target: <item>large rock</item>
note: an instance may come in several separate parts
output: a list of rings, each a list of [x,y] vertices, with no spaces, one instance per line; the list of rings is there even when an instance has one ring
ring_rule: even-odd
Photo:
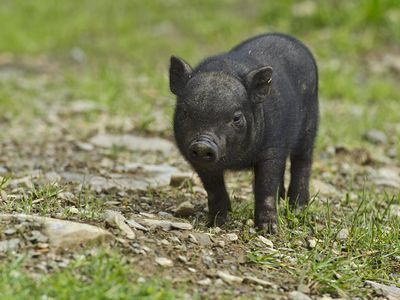
[[[159,138],[151,138],[143,137],[132,135],[120,135],[102,134],[98,134],[90,139],[90,143],[96,146],[106,148],[118,147],[125,148],[129,150],[144,151],[157,151],[165,153],[169,152],[174,148],[173,143],[167,140]]]
[[[133,191],[136,190],[145,190],[150,187],[153,188],[169,185],[172,176],[177,170],[177,169],[168,165],[149,165],[137,163],[131,163],[117,169],[117,171],[122,173],[110,173],[105,176],[87,174],[71,172],[62,172],[58,174],[61,179],[71,183],[86,184],[93,190],[97,192],[101,192],[113,190]]]
[[[19,214],[0,214],[0,220],[15,220],[21,222],[28,221],[37,223],[43,226],[43,233],[47,236],[50,247],[57,249],[69,249],[83,245],[96,245],[113,239],[111,233],[101,228],[92,225],[50,218],[33,215]]]
[[[382,295],[386,297],[390,300],[396,300],[400,299],[400,288],[399,288],[395,286],[390,286],[382,284],[372,281],[367,280],[366,282],[365,280],[365,284],[372,287],[379,295]]]

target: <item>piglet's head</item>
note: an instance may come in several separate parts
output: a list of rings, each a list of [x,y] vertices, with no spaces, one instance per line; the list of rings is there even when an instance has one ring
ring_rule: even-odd
[[[254,112],[268,97],[271,85],[272,73],[272,67],[266,66],[251,71],[243,78],[238,78],[222,71],[204,72],[194,72],[190,65],[180,58],[171,57],[169,74],[170,78],[170,89],[177,97],[174,119],[174,133],[177,144],[181,152],[192,165],[205,168],[230,167],[239,166],[248,149],[253,142],[256,121]]]

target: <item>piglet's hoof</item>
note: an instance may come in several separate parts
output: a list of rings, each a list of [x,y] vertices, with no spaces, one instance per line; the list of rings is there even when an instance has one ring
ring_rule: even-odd
[[[264,233],[273,234],[277,233],[278,229],[278,225],[276,220],[271,220],[269,221],[263,221],[255,222],[255,227],[259,232]]]
[[[227,213],[217,213],[219,214],[214,214],[209,216],[209,218],[207,226],[210,227],[214,227],[218,226],[219,227],[226,223],[227,217]]]

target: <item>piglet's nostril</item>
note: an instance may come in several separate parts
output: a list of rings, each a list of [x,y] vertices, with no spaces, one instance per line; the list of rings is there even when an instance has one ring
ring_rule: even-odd
[[[217,147],[214,143],[207,140],[203,141],[198,141],[198,140],[194,142],[189,146],[189,154],[191,158],[192,159],[199,162],[212,162],[216,160],[217,158],[217,151],[218,151]]]

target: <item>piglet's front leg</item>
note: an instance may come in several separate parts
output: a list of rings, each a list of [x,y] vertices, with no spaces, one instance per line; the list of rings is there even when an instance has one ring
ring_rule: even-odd
[[[278,223],[277,216],[276,200],[279,195],[279,191],[282,179],[284,174],[286,158],[285,151],[275,150],[277,151],[266,151],[259,156],[254,168],[255,174],[254,190],[255,194],[255,209],[254,220],[256,228],[272,233],[276,232]]]
[[[209,218],[208,226],[219,226],[225,223],[227,216],[228,212],[231,208],[230,201],[225,185],[223,173],[221,172],[216,173],[198,172],[199,175],[203,183],[204,187],[207,192],[208,196],[208,200]]]

